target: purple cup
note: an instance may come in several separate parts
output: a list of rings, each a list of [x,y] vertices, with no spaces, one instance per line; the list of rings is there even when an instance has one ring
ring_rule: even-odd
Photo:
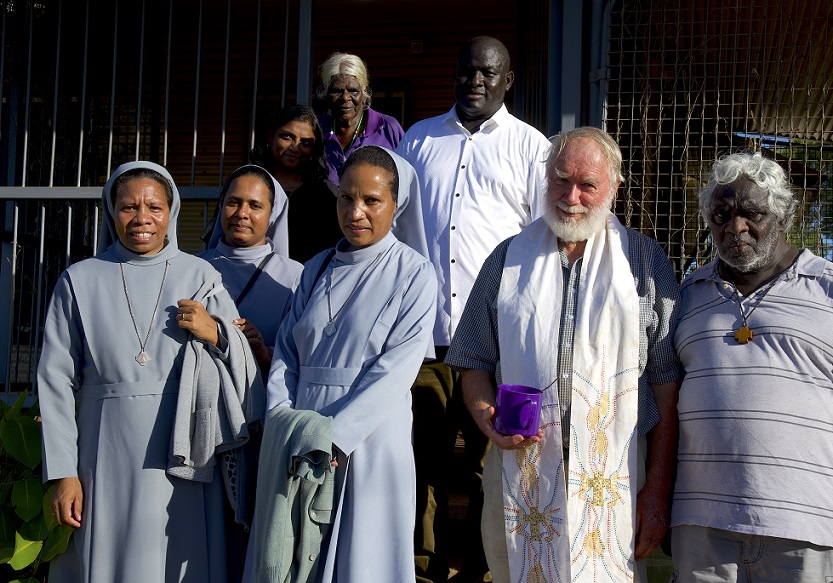
[[[499,384],[497,388],[496,405],[495,428],[498,432],[508,435],[521,435],[527,437],[537,435],[539,430],[542,405],[542,391],[536,388],[522,385],[509,385]]]

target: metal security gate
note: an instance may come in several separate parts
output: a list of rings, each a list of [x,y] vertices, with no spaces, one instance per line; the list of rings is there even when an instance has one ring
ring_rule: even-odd
[[[713,161],[722,154],[745,149],[758,150],[784,167],[802,204],[789,239],[828,259],[833,259],[833,36],[833,3],[828,0],[620,0],[612,5],[606,88],[605,125],[623,149],[627,182],[620,191],[617,211],[629,224],[656,238],[668,253],[680,278],[713,256],[711,241],[697,211],[697,193]]]
[[[179,238],[182,249],[193,252],[203,249],[199,237],[225,174],[246,161],[260,129],[255,122],[259,111],[300,97],[295,90],[301,25],[309,16],[312,0],[4,0],[0,20],[0,218],[3,224],[0,260],[0,393],[35,388],[35,373],[46,307],[58,276],[70,263],[93,255],[96,244],[101,186],[117,165],[132,160],[152,160],[167,167],[184,197]]]

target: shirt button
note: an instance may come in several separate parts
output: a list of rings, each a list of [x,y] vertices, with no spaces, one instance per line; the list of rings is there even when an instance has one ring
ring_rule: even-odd
[[[316,559],[317,555],[315,554],[310,554],[309,556],[309,560],[312,561],[314,561]]]
[[[460,193],[456,193],[455,196],[456,197],[460,197],[461,195]]]
[[[569,377],[569,373],[565,373],[567,372],[563,373],[562,374],[562,378],[567,379]]]
[[[572,343],[570,342],[566,342],[565,345],[566,348],[570,349],[572,347]]]
[[[456,226],[451,226],[451,230],[456,230]]]
[[[573,320],[574,318],[572,314],[568,314],[567,316],[568,320]]]
[[[461,165],[461,169],[465,169],[466,166],[465,165]]]
[[[455,259],[451,259],[451,261],[449,261],[453,264],[457,262],[456,261]]]
[[[452,293],[451,296],[453,297],[457,297],[457,294],[456,293]]]

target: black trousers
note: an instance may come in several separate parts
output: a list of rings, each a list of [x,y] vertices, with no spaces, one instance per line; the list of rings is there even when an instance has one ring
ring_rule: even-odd
[[[463,402],[460,374],[443,363],[448,347],[436,347],[437,360],[423,364],[412,388],[414,425],[414,452],[416,467],[417,499],[415,538],[415,557],[417,581],[438,583],[447,581],[449,570],[449,494],[452,478],[460,478],[469,500],[462,539],[463,569],[479,575],[487,571],[480,530],[480,519],[482,508],[482,472],[489,441],[475,425]],[[462,433],[464,444],[463,460],[454,460],[454,450],[458,432]]]

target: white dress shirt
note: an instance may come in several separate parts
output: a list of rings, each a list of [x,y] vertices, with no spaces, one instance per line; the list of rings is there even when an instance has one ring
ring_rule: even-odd
[[[430,259],[436,270],[439,288],[437,314],[434,329],[434,341],[436,346],[448,346],[468,298],[470,291],[484,261],[499,243],[518,232],[544,213],[545,163],[550,143],[542,133],[511,115],[503,105],[477,132],[471,133],[462,126],[454,107],[445,114],[420,121],[409,128],[396,151],[412,164],[420,179],[422,207]]]

